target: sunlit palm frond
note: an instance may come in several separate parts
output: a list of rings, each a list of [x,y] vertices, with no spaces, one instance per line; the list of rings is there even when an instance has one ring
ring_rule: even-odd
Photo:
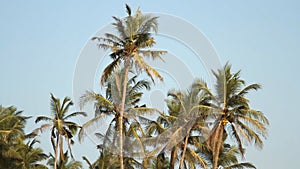
[[[167,51],[159,50],[139,50],[140,53],[144,55],[143,56],[150,58],[154,60],[156,59],[160,59],[160,60],[164,61],[163,57],[161,56],[167,53]]]
[[[94,102],[95,106],[103,106],[109,109],[112,109],[113,107],[113,103],[101,95],[90,91],[86,91],[85,94],[83,94],[80,98],[80,107],[82,108],[86,103],[90,102]]]
[[[137,70],[141,71],[141,70],[145,71],[147,75],[151,78],[152,82],[154,82],[154,77],[156,77],[161,81],[163,81],[163,77],[153,68],[144,61],[143,57],[141,57],[138,53],[134,53],[133,58],[135,65]]]

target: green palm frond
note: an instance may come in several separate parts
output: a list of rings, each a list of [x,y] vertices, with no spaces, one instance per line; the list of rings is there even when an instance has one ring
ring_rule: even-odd
[[[71,98],[67,97],[65,97],[61,106],[61,110],[63,114],[61,115],[64,116],[66,115],[64,114],[68,111],[69,107],[73,105],[73,101],[72,103]]]
[[[122,20],[119,18],[113,16],[113,18],[115,21],[116,22],[112,23],[113,27],[114,25],[119,34],[122,39],[126,39],[128,36],[126,33],[126,28]]]
[[[239,121],[237,121],[238,126],[237,127],[239,132],[243,134],[242,135],[246,138],[247,138],[248,143],[249,142],[253,140],[254,142],[254,144],[257,148],[262,149],[263,145],[263,142],[258,134],[249,127],[243,123]]]
[[[50,105],[51,113],[56,116],[60,116],[61,115],[57,113],[60,112],[60,100],[54,97],[55,96],[51,93],[50,92],[51,97],[50,101]]]
[[[256,169],[256,168],[253,164],[249,163],[245,162],[247,163],[242,163],[234,164],[230,166],[226,167],[223,168],[225,169],[238,169],[251,168]]]
[[[40,116],[36,118],[35,123],[37,123],[41,121],[53,121],[53,119],[49,117],[45,116]]]
[[[260,111],[249,109],[245,109],[247,110],[242,110],[240,111],[246,115],[244,116],[258,120],[260,122],[265,125],[269,125],[269,122],[266,116]]]
[[[154,77],[156,77],[161,81],[163,81],[163,77],[153,68],[144,61],[143,57],[141,57],[138,53],[134,53],[133,58],[135,65],[137,70],[140,71],[142,70],[146,72],[146,73],[151,79],[154,84]]]
[[[117,58],[105,68],[102,74],[101,79],[101,84],[103,85],[115,70],[118,66],[120,64],[121,58],[119,57]]]
[[[113,109],[113,103],[101,95],[90,91],[86,91],[85,94],[80,97],[80,107],[82,108],[86,103],[90,102],[94,102],[95,104],[95,106],[103,106],[108,108],[109,109]]]
[[[156,114],[154,113],[163,114],[160,111],[154,108],[142,107],[138,107],[134,108],[131,108],[127,110],[128,112],[129,113],[125,115],[126,117],[133,118],[138,116],[151,115]]]
[[[64,120],[66,120],[73,117],[80,115],[85,116],[86,118],[87,114],[86,112],[74,112],[64,117]]]
[[[197,153],[191,148],[187,148],[188,155],[186,156],[188,157],[192,157],[192,161],[190,162],[195,163],[197,164],[198,163],[205,169],[206,169],[207,164],[206,160]]]
[[[256,90],[261,89],[261,85],[257,84],[252,84],[247,86],[239,92],[238,95],[242,95],[242,96],[246,94],[251,90]]]

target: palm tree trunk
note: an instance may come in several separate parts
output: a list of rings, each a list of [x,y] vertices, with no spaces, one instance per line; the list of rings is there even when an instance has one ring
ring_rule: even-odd
[[[175,167],[176,155],[176,153],[177,149],[176,151],[177,146],[174,146],[171,152],[170,168],[170,169],[174,169]]]
[[[130,63],[128,59],[126,59],[124,64],[125,68],[124,77],[123,88],[122,99],[120,111],[119,121],[120,137],[119,142],[120,146],[120,150],[119,154],[120,158],[120,169],[124,169],[123,158],[123,116],[125,108],[126,95],[127,91],[127,86],[128,74],[130,66]]]
[[[54,165],[54,169],[57,169],[57,164],[58,154],[58,149],[59,151],[58,147],[59,148],[58,142],[59,144],[59,136],[57,136],[57,138],[55,148],[55,154]]]
[[[217,129],[216,138],[215,138],[216,140],[213,147],[213,169],[217,169],[218,168],[218,164],[220,152],[221,147],[223,140],[223,131],[224,127],[222,123],[220,123]]]
[[[188,134],[185,138],[184,149],[182,155],[182,157],[180,161],[179,169],[182,168],[184,161],[186,150],[188,142],[188,140],[190,131],[189,129]]]
[[[60,137],[59,145],[60,149],[59,147],[60,151],[60,160],[64,161],[64,157],[63,146],[63,139],[62,135],[58,136]]]

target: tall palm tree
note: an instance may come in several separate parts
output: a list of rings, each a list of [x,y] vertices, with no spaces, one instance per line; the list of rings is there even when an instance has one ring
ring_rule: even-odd
[[[74,122],[68,120],[73,117],[75,117],[81,115],[86,117],[86,113],[82,112],[75,112],[68,114],[69,107],[70,108],[73,104],[73,103],[70,98],[67,97],[66,96],[61,104],[60,99],[56,98],[52,93],[51,95],[50,105],[51,113],[51,117],[44,116],[40,116],[36,118],[35,123],[37,123],[41,121],[46,121],[50,123],[43,124],[40,128],[37,128],[34,132],[36,133],[40,131],[42,131],[46,129],[51,128],[51,142],[54,152],[55,157],[54,160],[54,169],[56,169],[57,165],[56,164],[58,160],[58,156],[60,153],[60,160],[62,160],[63,161],[65,156],[63,152],[63,139],[64,137],[67,142],[69,151],[72,158],[73,158],[72,152],[71,150],[71,146],[74,142],[72,139],[75,134],[80,126]]]
[[[134,66],[138,72],[145,71],[150,78],[154,81],[154,77],[158,77],[162,81],[162,76],[153,68],[145,62],[144,57],[151,57],[152,59],[161,58],[162,54],[166,53],[165,51],[153,50],[149,50],[155,43],[153,36],[152,38],[150,33],[153,29],[156,33],[158,24],[157,17],[153,17],[150,15],[143,15],[139,9],[138,9],[134,15],[132,15],[130,7],[126,4],[126,8],[128,16],[123,19],[112,17],[116,21],[113,23],[119,35],[115,35],[110,33],[106,33],[105,37],[101,38],[97,37],[93,38],[99,41],[99,46],[105,50],[109,50],[113,52],[109,56],[114,60],[105,68],[101,78],[101,84],[105,84],[104,83],[110,75],[111,76],[115,69],[122,63],[125,67],[123,84],[119,83],[119,90],[122,94],[121,104],[117,106],[120,111],[119,124],[120,128],[119,132],[120,136],[119,142],[120,146],[120,150],[119,154],[121,163],[123,163],[123,135],[122,137],[123,129],[123,116],[125,108],[126,90],[129,69]],[[123,165],[121,165],[121,169],[124,169]]]
[[[216,77],[216,82],[215,87],[216,95],[208,89],[206,85],[202,85],[202,90],[204,90],[210,95],[211,99],[211,107],[219,112],[216,116],[216,120],[209,139],[208,138],[208,143],[212,150],[213,156],[213,169],[217,169],[218,165],[219,157],[220,153],[224,147],[223,148],[223,144],[224,134],[230,133],[232,137],[237,144],[240,152],[242,156],[244,156],[243,145],[245,143],[250,143],[253,141],[258,148],[262,148],[263,144],[261,137],[267,137],[267,131],[266,127],[269,123],[267,119],[262,112],[255,110],[251,109],[249,104],[249,100],[246,98],[246,94],[253,90],[257,90],[262,87],[258,84],[253,84],[246,86],[245,81],[240,78],[240,70],[236,73],[231,73],[231,65],[227,63],[223,68],[218,70],[217,72],[213,71],[214,76]]]

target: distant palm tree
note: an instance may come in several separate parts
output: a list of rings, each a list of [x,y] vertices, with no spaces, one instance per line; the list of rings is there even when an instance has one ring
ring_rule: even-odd
[[[211,106],[214,110],[219,112],[216,116],[216,121],[209,139],[208,138],[208,143],[212,150],[213,156],[213,169],[217,169],[218,165],[219,158],[220,152],[222,152],[223,147],[224,134],[228,133],[232,134],[232,137],[237,144],[240,152],[242,156],[244,156],[243,145],[243,140],[249,143],[254,140],[254,144],[258,147],[262,149],[263,143],[260,136],[266,137],[267,133],[266,125],[270,124],[267,119],[262,112],[255,110],[251,109],[249,105],[249,100],[245,97],[248,92],[252,90],[258,90],[261,86],[257,84],[252,84],[245,87],[245,81],[240,78],[240,70],[236,73],[231,73],[231,66],[227,63],[223,68],[218,70],[217,72],[213,72],[216,78],[216,85],[215,83],[216,95],[208,89],[206,85],[202,85],[202,90],[204,90],[210,95],[211,99]]]
[[[121,163],[123,163],[123,135],[122,137],[123,129],[123,116],[125,108],[126,88],[128,80],[128,73],[131,67],[135,66],[137,71],[139,72],[144,70],[153,81],[155,76],[162,80],[162,76],[153,68],[145,62],[144,57],[159,58],[161,59],[161,55],[167,52],[164,51],[154,50],[149,50],[155,43],[154,39],[151,35],[150,31],[154,30],[156,33],[158,24],[157,17],[153,17],[150,15],[143,15],[139,9],[132,16],[130,7],[126,4],[126,8],[128,16],[123,19],[113,17],[115,21],[113,24],[118,32],[118,35],[114,35],[109,33],[106,33],[104,38],[97,37],[93,38],[99,40],[99,46],[105,50],[111,50],[112,52],[109,56],[114,60],[105,68],[101,78],[101,84],[105,84],[104,83],[110,75],[111,76],[115,69],[122,63],[125,67],[123,84],[119,83],[119,91],[122,93],[121,104],[117,106],[120,111],[119,124],[120,128],[119,132],[120,136],[119,142],[120,146],[120,150],[119,154]],[[124,169],[123,165],[121,165],[121,169]]]
[[[44,130],[48,128],[51,128],[51,142],[54,152],[55,157],[54,160],[54,169],[56,169],[56,163],[58,160],[58,155],[60,154],[60,160],[64,161],[65,156],[63,152],[63,136],[67,142],[71,157],[73,158],[72,152],[71,150],[71,146],[74,142],[72,139],[75,134],[80,126],[74,122],[68,120],[73,117],[80,115],[86,116],[86,113],[82,112],[74,112],[70,114],[67,114],[69,109],[73,104],[73,103],[70,98],[66,97],[64,99],[61,105],[60,100],[61,99],[55,98],[52,93],[51,95],[50,106],[52,117],[42,116],[37,117],[35,121],[35,123],[37,123],[41,121],[48,121],[49,123],[44,124],[39,128],[34,131],[36,134],[39,130],[40,131]]]
[[[56,158],[51,154],[50,153],[50,158],[47,163],[49,165],[54,168],[61,169],[83,169],[83,167],[81,163],[82,162],[71,160],[73,161],[69,161],[69,158],[67,150],[63,155],[64,157],[59,159],[58,162],[55,162]]]

